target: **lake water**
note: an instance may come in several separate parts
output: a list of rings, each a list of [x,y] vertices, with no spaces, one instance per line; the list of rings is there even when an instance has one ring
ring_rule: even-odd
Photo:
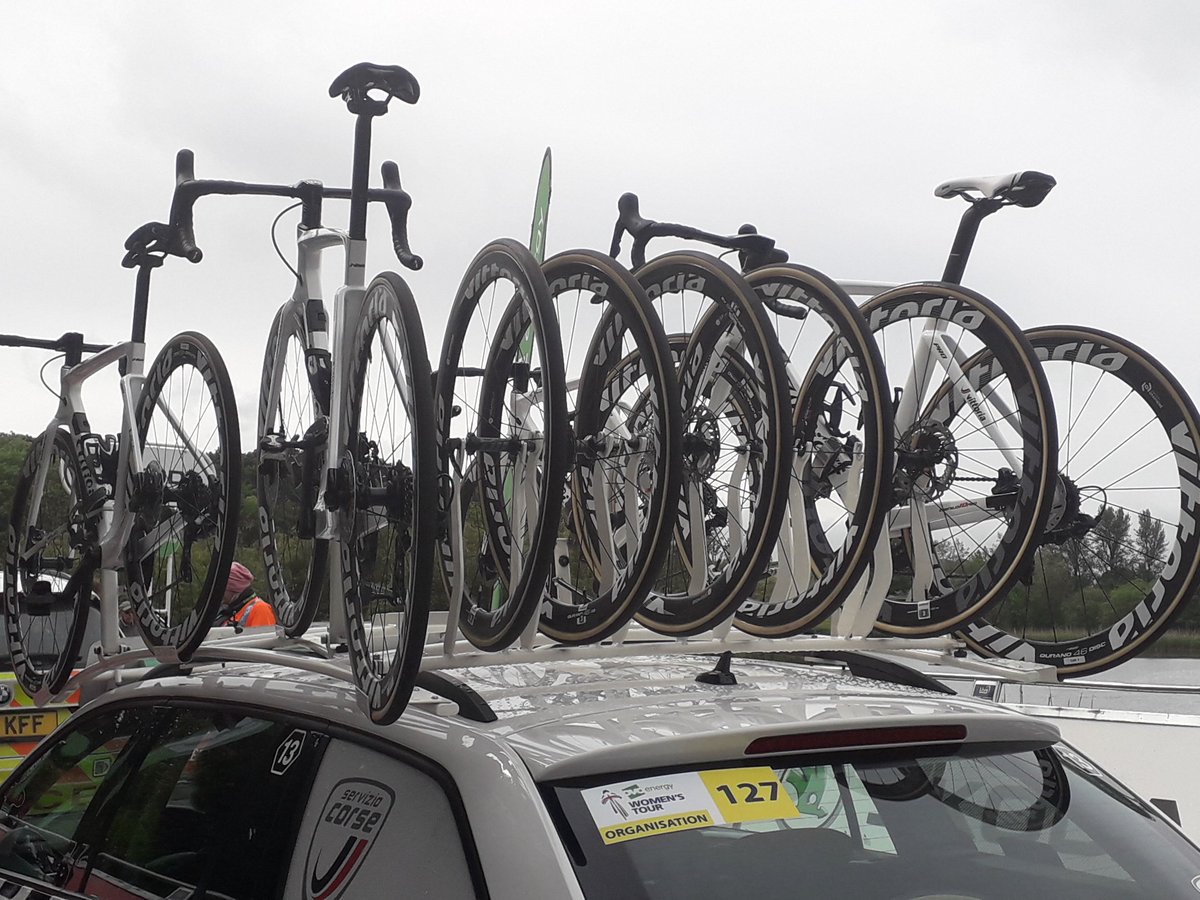
[[[1145,684],[1200,685],[1200,659],[1192,658],[1160,658],[1143,657],[1133,659],[1121,665],[1086,680]]]
[[[1137,658],[1091,678],[1071,680],[1060,685],[1011,685],[1005,687],[1003,698],[1006,702],[1024,703],[1032,705],[1182,714],[1200,717],[1200,658]],[[1192,686],[1196,690],[1188,692],[1121,691],[1088,687],[1088,681],[1130,684]]]

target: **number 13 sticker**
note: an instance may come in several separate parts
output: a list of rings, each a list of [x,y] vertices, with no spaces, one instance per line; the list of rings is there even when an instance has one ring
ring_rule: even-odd
[[[735,823],[776,819],[792,819],[801,817],[799,811],[772,769],[764,766],[760,767],[712,770],[699,773],[701,778],[725,822]]]

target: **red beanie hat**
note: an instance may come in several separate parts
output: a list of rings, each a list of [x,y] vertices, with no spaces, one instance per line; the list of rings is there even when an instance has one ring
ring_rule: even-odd
[[[253,573],[245,566],[239,562],[234,561],[231,566],[226,586],[226,591],[235,594],[239,594],[251,586],[254,580]]]

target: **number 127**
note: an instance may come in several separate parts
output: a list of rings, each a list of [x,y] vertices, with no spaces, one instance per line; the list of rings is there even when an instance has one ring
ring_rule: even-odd
[[[716,790],[720,792],[730,804],[749,803],[775,801],[778,797],[779,783],[774,781],[754,783],[743,782],[733,786],[723,785],[717,785]],[[742,792],[741,797],[735,791]],[[765,796],[762,791],[766,792]]]

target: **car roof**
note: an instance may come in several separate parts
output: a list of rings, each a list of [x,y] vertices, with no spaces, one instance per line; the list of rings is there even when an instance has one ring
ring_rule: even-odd
[[[730,667],[737,684],[709,684],[696,679],[714,668],[713,656],[643,656],[491,664],[452,668],[425,682],[438,692],[419,690],[398,723],[374,726],[360,708],[357,693],[347,678],[270,663],[198,664],[189,674],[156,676],[105,695],[98,704],[128,696],[231,701],[332,722],[411,747],[426,746],[430,735],[469,741],[475,736],[500,742],[520,757],[538,781],[592,776],[610,772],[762,757],[750,751],[752,741],[772,737],[824,735],[823,746],[878,747],[947,742],[945,727],[955,728],[955,742],[1055,742],[1059,730],[1047,721],[1017,714],[991,703],[851,674],[840,667],[734,658]]]

